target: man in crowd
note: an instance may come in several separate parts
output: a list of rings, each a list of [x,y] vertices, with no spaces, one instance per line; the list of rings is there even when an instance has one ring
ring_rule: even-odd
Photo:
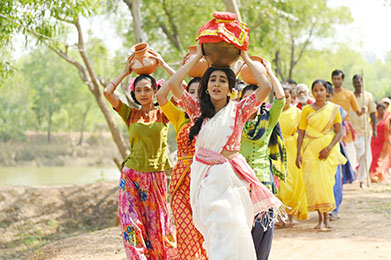
[[[305,105],[314,103],[314,102],[310,96],[309,89],[305,84],[300,83],[300,84],[297,85],[296,90],[296,97],[298,102],[297,103],[296,107],[300,109],[302,109]]]
[[[372,159],[371,146],[370,146],[372,133],[375,139],[376,137],[376,105],[372,94],[366,91],[363,91],[363,83],[362,76],[356,74],[353,78],[354,94],[359,106],[368,108],[367,110],[362,116],[358,116],[350,110],[350,120],[353,126],[357,133],[354,143],[355,147],[356,157],[359,166],[358,173],[358,179],[360,183],[360,187],[363,188],[363,184],[367,177],[371,163]],[[373,127],[371,127],[368,116],[370,117]]]
[[[297,105],[296,92],[296,88],[297,84],[295,80],[289,79],[285,84],[292,88],[291,103],[293,105]]]
[[[340,70],[334,70],[331,75],[334,88],[334,94],[330,101],[341,106],[348,114],[345,119],[344,123],[345,129],[345,135],[343,139],[346,146],[347,155],[350,162],[353,168],[357,167],[357,162],[354,141],[356,133],[351,123],[349,118],[350,114],[354,112],[358,116],[360,116],[366,112],[366,108],[364,107],[360,108],[353,92],[343,88],[342,86],[344,79],[344,73]]]

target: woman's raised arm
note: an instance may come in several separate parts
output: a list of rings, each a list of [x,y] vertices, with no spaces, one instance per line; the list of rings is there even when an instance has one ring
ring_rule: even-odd
[[[119,104],[120,100],[118,96],[114,93],[117,87],[122,81],[124,78],[130,75],[132,71],[130,67],[130,65],[133,55],[128,58],[128,60],[126,66],[123,72],[107,85],[104,90],[104,95],[111,105],[115,108],[117,108]]]
[[[270,83],[266,77],[267,73],[265,68],[264,65],[259,65],[254,62],[248,55],[247,52],[242,50],[241,52],[241,56],[244,61],[247,65],[257,81],[259,86],[255,93],[258,100],[261,101],[265,100],[265,99],[268,95],[270,93],[271,87]]]
[[[173,94],[176,98],[181,98],[183,93],[182,83],[185,78],[189,72],[202,57],[202,52],[201,47],[199,44],[197,47],[197,52],[195,56],[187,63],[175,72],[173,76],[166,82],[170,88]]]

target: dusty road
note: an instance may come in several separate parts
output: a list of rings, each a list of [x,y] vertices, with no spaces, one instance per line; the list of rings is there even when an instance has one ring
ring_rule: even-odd
[[[391,181],[383,184],[372,184],[370,188],[365,190],[360,190],[357,183],[344,186],[344,200],[340,210],[340,218],[333,222],[334,230],[329,232],[321,232],[311,229],[316,225],[317,215],[312,213],[309,220],[301,222],[291,228],[277,229],[275,232],[270,260],[283,260],[308,259],[325,260],[336,259],[340,260],[349,259],[391,259]],[[20,245],[14,248],[5,248],[0,247],[0,251],[9,256],[4,259],[99,259],[126,259],[122,244],[119,227],[113,227],[99,230],[94,226],[94,230],[72,233],[64,233],[65,238],[55,237],[55,242],[46,241],[44,246],[35,245],[25,252],[22,248],[28,248],[29,244]],[[116,198],[115,182],[95,184],[86,188],[82,186],[78,187],[67,188],[72,195],[72,199],[77,200],[81,199],[85,202],[73,206],[82,206],[87,202],[91,204],[91,199],[86,200],[87,193],[91,193],[91,189],[95,190],[100,189],[100,201],[111,202]],[[60,191],[48,191],[54,188],[46,188],[43,192],[52,196],[48,203],[52,203],[57,200],[54,196]],[[14,245],[18,240],[18,234],[12,235],[8,229],[8,245]],[[52,211],[51,218],[60,223],[65,214],[57,217]],[[98,212],[104,216],[109,217],[113,210],[110,207],[110,213]],[[0,192],[5,198],[7,193],[4,189],[0,188]],[[68,197],[67,190],[60,192],[62,196]],[[43,232],[57,232],[46,228],[42,228]],[[9,254],[13,250],[17,250],[23,254]],[[34,194],[39,198],[39,189],[34,189]],[[46,205],[42,205],[34,210],[44,209]],[[63,229],[58,223],[57,231]],[[24,194],[19,189],[18,195]],[[41,204],[45,204],[45,200],[41,200]],[[34,212],[34,217],[40,212]],[[5,202],[0,200],[0,205]],[[22,199],[18,203],[24,203]],[[69,217],[75,216],[69,213]],[[27,200],[30,204],[34,202]],[[22,204],[19,208],[23,208]]]

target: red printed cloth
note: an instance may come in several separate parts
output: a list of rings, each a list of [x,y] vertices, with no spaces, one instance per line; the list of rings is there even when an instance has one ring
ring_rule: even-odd
[[[201,44],[204,43],[214,43],[224,41],[228,43],[233,45],[242,50],[247,51],[249,42],[249,30],[246,24],[236,20],[236,16],[234,13],[226,12],[214,12],[213,19],[203,25],[198,31],[196,40]]]

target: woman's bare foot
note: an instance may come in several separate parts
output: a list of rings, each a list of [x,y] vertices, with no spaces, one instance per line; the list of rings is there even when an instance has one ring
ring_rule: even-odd
[[[314,227],[315,230],[323,230],[324,228],[324,224],[321,220],[321,222],[319,222],[317,226]]]
[[[318,210],[317,209],[318,215],[318,220],[319,218],[318,225],[313,228],[316,230],[320,230],[324,229],[323,216],[323,214]]]
[[[279,229],[287,227],[287,224],[280,220],[280,221],[275,223],[274,226],[276,229]]]
[[[288,225],[289,227],[293,227],[295,225],[299,223],[294,219],[292,215],[288,215]]]
[[[323,213],[323,218],[324,228],[328,230],[331,230],[333,227],[330,222],[329,216],[328,213]]]

